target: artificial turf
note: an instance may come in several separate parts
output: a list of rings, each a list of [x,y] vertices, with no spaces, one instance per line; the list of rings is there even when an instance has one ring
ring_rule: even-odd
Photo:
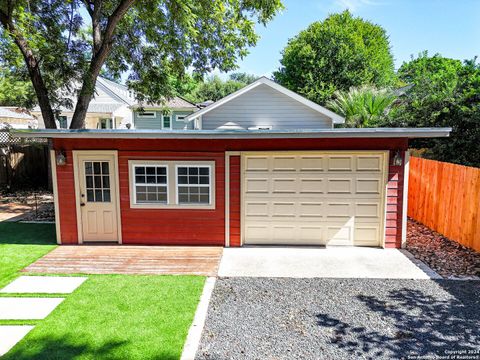
[[[35,328],[1,360],[52,359],[163,359],[167,360],[180,358],[183,346],[196,309],[205,279],[197,276],[90,275],[87,281],[71,294],[45,319],[37,322]]]
[[[9,222],[0,222],[0,288],[2,288],[19,275],[19,271],[47,253],[56,247],[55,228],[55,224],[33,224]]]

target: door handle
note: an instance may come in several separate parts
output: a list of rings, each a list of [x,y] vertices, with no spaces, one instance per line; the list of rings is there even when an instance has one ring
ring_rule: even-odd
[[[80,206],[85,206],[85,203],[80,203]]]

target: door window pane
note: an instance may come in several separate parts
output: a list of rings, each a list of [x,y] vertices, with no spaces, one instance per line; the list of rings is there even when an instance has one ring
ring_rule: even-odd
[[[87,198],[87,202],[111,202],[110,189],[109,162],[101,161],[88,161],[84,163],[85,173],[85,182]]]

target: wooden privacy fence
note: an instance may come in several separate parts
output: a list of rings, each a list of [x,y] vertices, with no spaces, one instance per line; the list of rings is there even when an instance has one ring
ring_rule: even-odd
[[[480,252],[480,169],[442,162],[412,157],[410,163],[408,207],[408,216],[422,223],[447,237],[475,250]]]

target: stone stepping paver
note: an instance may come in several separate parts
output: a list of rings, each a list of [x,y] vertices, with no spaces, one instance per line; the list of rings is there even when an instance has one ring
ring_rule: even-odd
[[[64,277],[42,276],[21,276],[2,289],[0,292],[5,293],[71,293],[85,281],[88,277]]]
[[[5,354],[19,342],[28,332],[34,328],[34,326],[18,325],[0,325],[0,356],[3,356]]]
[[[59,305],[65,298],[38,298],[0,297],[0,320],[30,320],[43,319]]]

